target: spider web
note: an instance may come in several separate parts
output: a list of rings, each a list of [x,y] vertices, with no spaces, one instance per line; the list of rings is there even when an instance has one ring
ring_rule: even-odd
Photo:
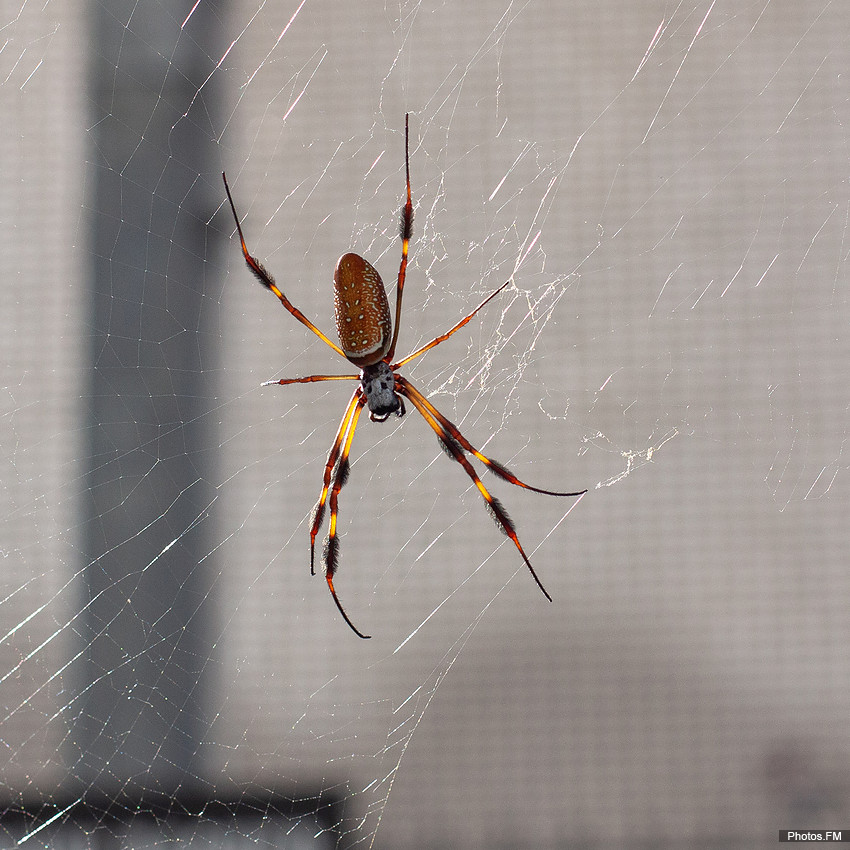
[[[337,846],[758,846],[774,842],[778,828],[840,828],[848,813],[847,506],[848,137],[846,4],[784,0],[599,3],[490,0],[481,3],[137,2],[20,4],[0,12],[4,264],[0,457],[2,846]],[[244,268],[219,175],[226,168],[251,252],[263,260],[289,298],[326,333],[333,331],[331,276],[338,255],[354,249],[380,269],[391,296],[399,261],[405,113],[411,113],[411,177],[416,215],[399,348],[402,355],[442,333],[509,278],[514,282],[460,333],[402,370],[474,443],[534,486],[591,490],[581,501],[545,498],[483,476],[508,509],[553,603],[541,596],[512,545],[495,531],[474,488],[415,412],[377,426],[362,418],[340,507],[341,566],[336,585],[350,616],[374,638],[359,642],[337,615],[321,577],[309,577],[307,532],[325,458],[352,385],[260,387],[262,380],[350,369],[281,309]]]

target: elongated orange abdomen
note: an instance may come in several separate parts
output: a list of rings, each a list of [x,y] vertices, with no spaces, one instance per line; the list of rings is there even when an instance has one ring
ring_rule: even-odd
[[[368,261],[353,253],[346,253],[339,259],[334,274],[335,311],[337,330],[341,346],[347,359],[360,368],[375,364],[385,357],[391,343],[392,331],[391,315],[383,283],[378,272]]]

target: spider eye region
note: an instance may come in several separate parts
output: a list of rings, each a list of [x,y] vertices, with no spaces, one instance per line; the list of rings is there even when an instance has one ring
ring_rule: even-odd
[[[334,303],[338,336],[346,358],[355,365],[362,368],[376,364],[386,355],[391,342],[392,322],[384,285],[378,272],[368,261],[353,253],[346,253],[339,259],[334,274]]]
[[[362,388],[364,392],[372,421],[380,422],[386,420],[388,416],[394,413],[398,416],[404,415],[405,409],[402,401],[396,391],[395,376],[389,365],[382,361],[366,367],[362,370],[360,378]]]

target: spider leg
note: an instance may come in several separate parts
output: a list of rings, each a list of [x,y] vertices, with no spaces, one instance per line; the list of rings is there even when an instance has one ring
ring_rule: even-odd
[[[486,298],[469,314],[447,332],[437,337],[416,351],[408,355],[403,359],[392,365],[392,369],[396,369],[418,357],[447,339],[464,326],[492,299],[510,284],[513,280],[508,280],[493,292]]]
[[[489,511],[501,529],[513,542],[538,586],[548,600],[552,600],[533,568],[518,538],[514,524],[498,500],[491,495],[464,454],[464,450],[452,434],[430,410],[423,402],[423,396],[406,380],[400,381],[396,377],[398,392],[406,396],[413,404],[436,434],[441,445],[448,456],[459,463],[475,485],[484,499]]]
[[[336,593],[333,582],[333,577],[337,568],[339,548],[336,532],[339,494],[349,476],[349,463],[348,459],[357,423],[365,402],[362,394],[358,396],[352,409],[348,428],[336,466],[330,496],[330,516],[328,536],[324,542],[323,557],[326,581],[333,599],[341,615],[352,630],[360,637],[366,639],[370,637],[357,629],[346,613]]]
[[[396,375],[395,379],[397,387],[404,387],[412,401],[415,395],[418,400],[463,449],[482,461],[497,476],[516,486],[546,495],[571,497],[585,494],[587,490],[572,492],[551,491],[529,485],[519,479],[502,464],[486,456],[469,443],[457,427],[438,411],[434,405],[402,376]]]
[[[406,202],[402,209],[400,219],[400,236],[402,240],[402,258],[400,264],[397,283],[395,321],[392,340],[386,358],[388,363],[394,356],[400,328],[402,305],[402,298],[408,260],[409,243],[411,238],[414,213],[412,204],[409,162],[409,114],[405,115],[405,163],[406,185]]]
[[[346,357],[341,348],[337,345],[321,331],[299,310],[292,304],[277,286],[273,278],[263,265],[250,254],[246,245],[239,218],[232,197],[225,173],[223,171],[222,175],[229,203],[233,214],[241,244],[242,253],[249,268],[263,286],[273,292],[283,305],[293,317],[307,327],[341,356]]]
[[[347,380],[355,380],[359,379],[360,375],[313,375],[304,377],[287,379],[271,380],[263,382],[260,386],[298,384],[326,381]]]
[[[358,386],[353,393],[344,413],[325,465],[323,477],[323,486],[320,497],[311,514],[310,539],[310,561],[311,575],[315,575],[314,562],[315,540],[323,519],[333,471],[336,465],[355,410],[359,411],[364,403],[363,390]]]

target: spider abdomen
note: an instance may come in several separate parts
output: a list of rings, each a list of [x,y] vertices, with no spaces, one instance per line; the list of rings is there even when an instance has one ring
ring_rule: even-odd
[[[343,352],[349,361],[362,368],[375,364],[385,356],[391,343],[392,331],[391,315],[383,283],[377,270],[366,260],[354,253],[346,253],[339,259],[334,274],[335,311],[337,330]]]

